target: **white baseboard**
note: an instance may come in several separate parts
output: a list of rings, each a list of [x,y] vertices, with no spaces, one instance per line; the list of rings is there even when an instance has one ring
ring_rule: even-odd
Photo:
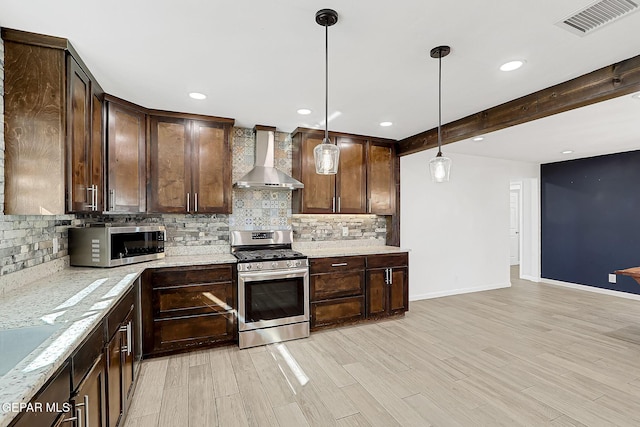
[[[506,288],[511,286],[510,282],[505,284],[501,284],[482,286],[478,287],[464,288],[429,293],[417,295],[410,295],[408,300],[413,301],[443,297],[463,294],[475,292],[485,291]]]
[[[520,278],[521,279],[536,282],[540,282],[540,277],[531,276],[527,275],[521,275]]]
[[[596,293],[619,297],[627,299],[636,300],[640,300],[640,295],[618,291],[600,288],[592,286],[560,281],[545,278],[541,278],[539,282],[543,283],[558,286],[581,290]]]

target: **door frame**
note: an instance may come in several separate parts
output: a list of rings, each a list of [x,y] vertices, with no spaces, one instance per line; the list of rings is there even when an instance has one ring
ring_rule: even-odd
[[[509,188],[509,196],[512,192],[516,192],[518,195],[518,207],[517,205],[518,213],[518,276],[521,277],[522,275],[523,251],[523,237],[524,223],[523,219],[524,215],[523,208],[523,185],[522,181],[511,181]],[[509,265],[511,268],[511,254],[509,254]],[[509,207],[510,209],[510,202]],[[509,226],[510,228],[510,221]]]

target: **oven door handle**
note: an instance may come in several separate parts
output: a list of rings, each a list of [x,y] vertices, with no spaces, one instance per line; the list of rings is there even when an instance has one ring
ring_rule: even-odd
[[[241,278],[246,281],[250,281],[261,280],[268,278],[270,279],[275,278],[289,278],[300,277],[308,274],[308,268],[302,268],[300,269],[285,270],[273,271],[263,271],[241,272],[238,273],[239,278]]]

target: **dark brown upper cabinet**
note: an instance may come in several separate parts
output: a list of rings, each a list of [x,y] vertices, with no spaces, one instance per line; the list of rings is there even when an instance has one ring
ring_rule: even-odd
[[[154,114],[150,115],[149,168],[149,211],[167,213],[231,213],[231,166],[230,143],[233,120],[175,113],[170,115]]]
[[[99,210],[100,196],[98,192],[102,190],[102,152],[103,148],[101,100],[102,90],[69,42],[65,39],[3,28],[1,34],[5,47],[5,83],[5,214],[61,214],[68,212]]]
[[[340,157],[337,175],[316,175],[313,154],[314,148],[321,143],[324,135],[322,131],[307,129],[295,129],[293,136],[293,176],[304,183],[304,189],[293,191],[293,209],[295,213],[307,213],[328,214],[339,213],[350,214],[373,213],[383,215],[395,215],[396,186],[395,163],[395,149],[392,141],[374,139],[369,137],[344,134],[330,132],[330,140],[340,146]]]
[[[367,212],[380,215],[393,215],[396,211],[396,185],[397,185],[395,164],[396,160],[396,155],[395,146],[387,143],[382,143],[374,141],[370,141],[368,145],[367,180]]]
[[[108,179],[107,184],[107,210],[111,212],[130,212],[134,213],[146,211],[146,127],[147,113],[142,109],[135,105],[106,94],[105,98],[107,114]]]
[[[87,212],[103,210],[104,188],[103,175],[104,147],[102,111],[102,92],[72,56],[68,54],[67,59],[68,77],[67,110],[67,212]]]

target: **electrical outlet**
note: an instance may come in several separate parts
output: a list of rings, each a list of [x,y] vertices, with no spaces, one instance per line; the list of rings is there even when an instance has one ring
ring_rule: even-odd
[[[617,280],[616,274],[609,274],[608,277],[608,282],[614,284],[616,283],[616,278]]]
[[[343,226],[342,229],[342,235],[343,237],[347,237],[349,234],[349,230],[347,226]]]

